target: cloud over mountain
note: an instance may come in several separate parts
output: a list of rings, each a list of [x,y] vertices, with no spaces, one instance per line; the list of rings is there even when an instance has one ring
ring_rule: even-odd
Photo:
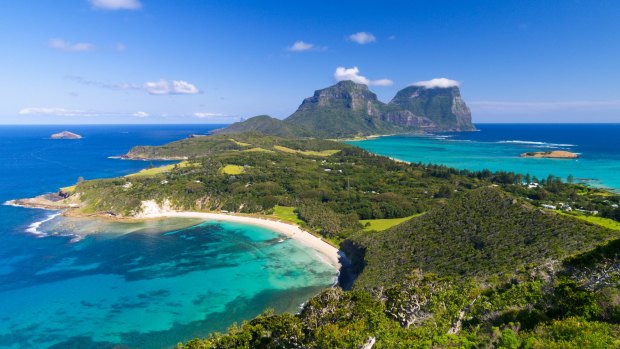
[[[347,68],[345,67],[337,67],[333,77],[337,81],[349,80],[358,83],[375,86],[389,86],[393,84],[392,80],[384,78],[385,79],[371,80],[364,76],[360,75],[360,71],[358,67]]]
[[[426,81],[420,81],[412,84],[412,86],[416,86],[428,88],[443,88],[458,87],[460,83],[458,81],[445,78],[436,78]]]

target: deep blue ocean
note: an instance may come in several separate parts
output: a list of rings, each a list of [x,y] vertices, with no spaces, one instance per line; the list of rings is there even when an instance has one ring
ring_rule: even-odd
[[[213,331],[223,331],[234,322],[250,319],[267,308],[283,311],[295,311],[310,297],[334,282],[336,271],[310,250],[263,228],[232,223],[202,222],[190,219],[170,219],[146,223],[115,223],[93,220],[87,222],[59,217],[49,220],[56,212],[0,205],[0,348],[168,348],[194,337],[202,337]],[[216,127],[211,125],[157,126],[124,126],[0,126],[0,203],[13,199],[36,196],[75,183],[79,175],[87,179],[127,175],[147,167],[149,162],[114,160],[108,157],[125,153],[134,145],[157,145],[184,138],[193,133],[205,133]],[[84,136],[81,140],[51,140],[50,134],[68,129]],[[77,233],[96,232],[75,243],[72,234],[56,234],[55,224]]]
[[[536,176],[540,179],[553,175],[565,180],[570,174],[577,180],[593,186],[609,188],[620,192],[620,124],[477,124],[478,132],[448,133],[383,137],[369,140],[348,142],[372,152],[406,161],[439,164],[461,169],[480,170],[484,169],[509,171]],[[564,150],[581,154],[579,159],[539,159],[518,157],[522,152]]]

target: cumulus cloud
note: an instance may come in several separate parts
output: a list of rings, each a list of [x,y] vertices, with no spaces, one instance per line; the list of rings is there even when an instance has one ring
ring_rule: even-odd
[[[66,78],[74,81],[80,84],[115,90],[133,90],[144,91],[152,95],[184,95],[197,94],[201,92],[195,85],[183,80],[175,80],[169,81],[161,78],[159,81],[146,82],[142,84],[122,83],[110,83],[90,80],[80,76],[66,76]]]
[[[137,10],[142,8],[142,3],[138,0],[90,0],[91,5],[95,8],[103,9],[108,10]]]
[[[201,91],[194,85],[186,81],[180,80],[167,81],[167,80],[162,79],[156,82],[147,82],[143,84],[144,90],[150,94],[157,95],[185,94],[196,94]]]
[[[94,51],[96,48],[94,44],[88,43],[71,43],[59,38],[55,38],[48,41],[48,46],[54,49],[70,52],[83,52]]]
[[[446,78],[436,78],[426,81],[420,81],[412,84],[412,86],[418,86],[428,88],[444,88],[457,87],[459,86],[459,82],[455,80],[451,80]]]
[[[353,34],[348,37],[349,40],[357,43],[361,45],[367,44],[371,43],[376,42],[376,38],[372,33],[366,32],[358,32],[354,34]]]
[[[202,112],[196,112],[193,114],[195,117],[202,118],[208,118],[221,117],[225,115],[220,113]]]
[[[358,67],[347,68],[343,67],[337,67],[333,77],[337,81],[342,81],[349,80],[354,82],[363,84],[367,85],[380,86],[389,86],[393,84],[393,81],[389,79],[385,79],[371,80],[364,76],[360,75],[360,71]]]
[[[141,118],[145,118],[150,116],[150,114],[146,112],[142,111],[138,111],[133,114],[133,116],[135,116]]]

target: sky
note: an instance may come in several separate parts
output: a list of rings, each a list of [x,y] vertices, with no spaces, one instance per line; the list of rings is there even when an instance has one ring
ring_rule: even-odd
[[[324,1],[114,0],[22,0],[3,2],[0,12],[0,96],[0,124],[228,123],[264,113],[283,119],[294,112],[305,97],[340,80],[349,79],[366,84],[386,103],[403,87],[436,79],[459,85],[463,98],[471,109],[474,123],[559,122],[620,122],[620,0],[584,1],[445,1]]]

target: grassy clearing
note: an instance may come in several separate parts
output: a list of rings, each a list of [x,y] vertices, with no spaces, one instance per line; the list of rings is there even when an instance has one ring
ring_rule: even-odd
[[[249,143],[240,142],[236,140],[231,138],[232,139],[228,139],[232,142],[238,145],[244,147],[248,147],[252,145]]]
[[[244,168],[243,166],[235,165],[227,165],[222,168],[222,173],[230,175],[238,175],[244,172]]]
[[[318,156],[325,157],[333,155],[341,151],[339,150],[335,150],[313,151],[305,151],[297,150],[285,147],[284,146],[274,145],[273,148],[279,151],[285,152],[288,153],[293,153],[311,156]]]
[[[165,173],[172,171],[175,167],[180,168],[186,167],[193,166],[189,161],[183,161],[176,164],[172,164],[163,166],[144,169],[136,173],[130,174],[125,176],[125,177],[148,176],[152,176]]]
[[[275,206],[274,209],[273,215],[279,219],[285,221],[291,222],[296,224],[300,225],[304,222],[298,217],[297,213],[294,212],[296,208],[294,207],[279,206]]]
[[[408,220],[418,216],[423,215],[421,214],[414,215],[402,218],[385,219],[365,220],[360,220],[360,224],[364,227],[364,231],[381,231],[386,230],[392,227],[402,223]],[[367,222],[370,225],[366,226]]]
[[[245,149],[241,151],[244,152],[266,152],[273,153],[273,151],[271,150],[266,149],[258,147],[253,147],[255,148]]]
[[[556,210],[558,213],[576,218],[594,224],[613,230],[620,231],[620,222],[610,219],[597,216],[586,215],[582,214],[570,214],[560,211]]]

